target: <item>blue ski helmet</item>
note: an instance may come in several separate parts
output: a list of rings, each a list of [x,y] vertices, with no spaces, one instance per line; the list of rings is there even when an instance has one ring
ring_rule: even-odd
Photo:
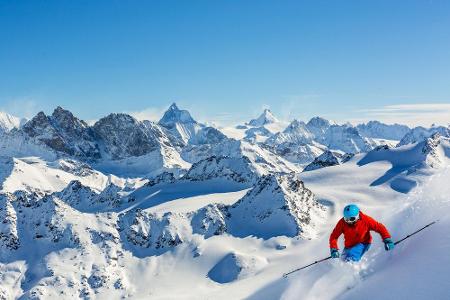
[[[345,218],[357,217],[359,215],[359,211],[360,211],[357,205],[353,204],[348,204],[344,209],[343,213]]]

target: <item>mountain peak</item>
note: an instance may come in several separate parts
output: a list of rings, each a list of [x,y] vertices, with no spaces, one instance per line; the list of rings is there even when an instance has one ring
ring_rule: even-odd
[[[328,120],[318,116],[311,118],[308,123],[307,122],[308,127],[312,127],[325,128],[329,127],[332,124]]]
[[[60,106],[57,106],[54,110],[53,114],[64,113],[69,112],[69,111],[64,109]]]
[[[196,121],[191,117],[190,113],[186,110],[180,110],[176,104],[177,103],[172,103],[171,105],[164,114],[160,121],[157,123],[160,125],[170,128],[174,127],[176,123],[180,123],[184,124],[189,123],[196,123]]]
[[[20,119],[16,117],[0,111],[0,132],[4,132],[12,130],[14,128],[19,128],[21,123],[21,121]]]
[[[169,108],[168,110],[171,111],[178,111],[179,109],[176,103],[174,101]]]
[[[61,107],[62,106],[57,106],[54,110],[52,114],[51,118],[57,125],[66,130],[82,130],[82,128],[87,128],[88,124],[74,116],[72,112]]]
[[[55,118],[75,118],[73,114],[68,110],[65,109],[60,106],[57,106],[54,110],[52,114],[52,117]]]
[[[248,123],[249,125],[257,127],[267,125],[265,124],[270,124],[274,123],[279,122],[278,120],[269,109],[264,109],[263,113],[256,119],[253,119]]]

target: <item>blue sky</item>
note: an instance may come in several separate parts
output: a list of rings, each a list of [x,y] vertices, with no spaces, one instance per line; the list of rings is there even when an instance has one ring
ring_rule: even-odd
[[[155,119],[174,101],[200,119],[222,123],[239,122],[255,116],[266,106],[283,119],[306,119],[318,114],[336,120],[353,120],[380,119],[391,123],[395,121],[413,124],[450,123],[450,1],[193,1],[0,1],[0,109],[16,115],[29,117],[40,110],[50,113],[57,104],[67,108],[83,119],[95,119],[112,112],[129,112]]]

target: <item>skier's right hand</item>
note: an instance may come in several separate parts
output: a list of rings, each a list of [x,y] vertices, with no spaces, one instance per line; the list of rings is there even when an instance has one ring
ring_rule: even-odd
[[[331,257],[334,258],[339,258],[340,254],[339,255],[339,250],[334,248],[330,248]]]

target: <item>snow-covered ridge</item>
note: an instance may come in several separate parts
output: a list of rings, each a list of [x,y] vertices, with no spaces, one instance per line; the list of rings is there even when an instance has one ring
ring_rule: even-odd
[[[409,127],[405,125],[395,124],[390,125],[384,124],[378,121],[369,121],[368,123],[362,124],[357,125],[356,127],[361,135],[365,137],[382,139],[395,140],[400,140],[410,131]]]
[[[325,214],[325,208],[317,202],[312,192],[304,186],[303,182],[295,175],[290,174],[288,175],[270,175],[264,176],[256,183],[254,188],[248,192],[246,196],[231,206],[228,210],[231,220],[228,225],[228,231],[237,236],[243,236],[253,235],[258,237],[267,238],[282,235],[294,237],[299,235],[310,238],[316,235],[315,229],[318,224]]]
[[[241,158],[219,157],[212,156],[194,164],[182,178],[183,180],[202,181],[217,178],[227,179],[238,182],[251,184],[255,181],[258,175],[257,171],[252,165],[250,160],[245,156]]]
[[[417,186],[421,183],[419,174],[430,172],[430,169],[437,169],[448,166],[450,157],[450,138],[441,137],[437,132],[434,135],[418,143],[414,144],[397,147],[392,149],[386,146],[380,146],[365,155],[358,163],[361,166],[379,161],[387,161],[392,164],[392,168],[382,176],[373,182],[372,185],[376,186],[390,182],[390,187],[399,192],[407,193]]]
[[[397,146],[401,146],[405,145],[419,142],[431,136],[436,133],[439,133],[441,136],[446,137],[450,137],[450,128],[448,127],[438,126],[434,126],[430,128],[426,128],[419,126],[418,127],[412,128],[409,132],[404,135],[400,141]]]

